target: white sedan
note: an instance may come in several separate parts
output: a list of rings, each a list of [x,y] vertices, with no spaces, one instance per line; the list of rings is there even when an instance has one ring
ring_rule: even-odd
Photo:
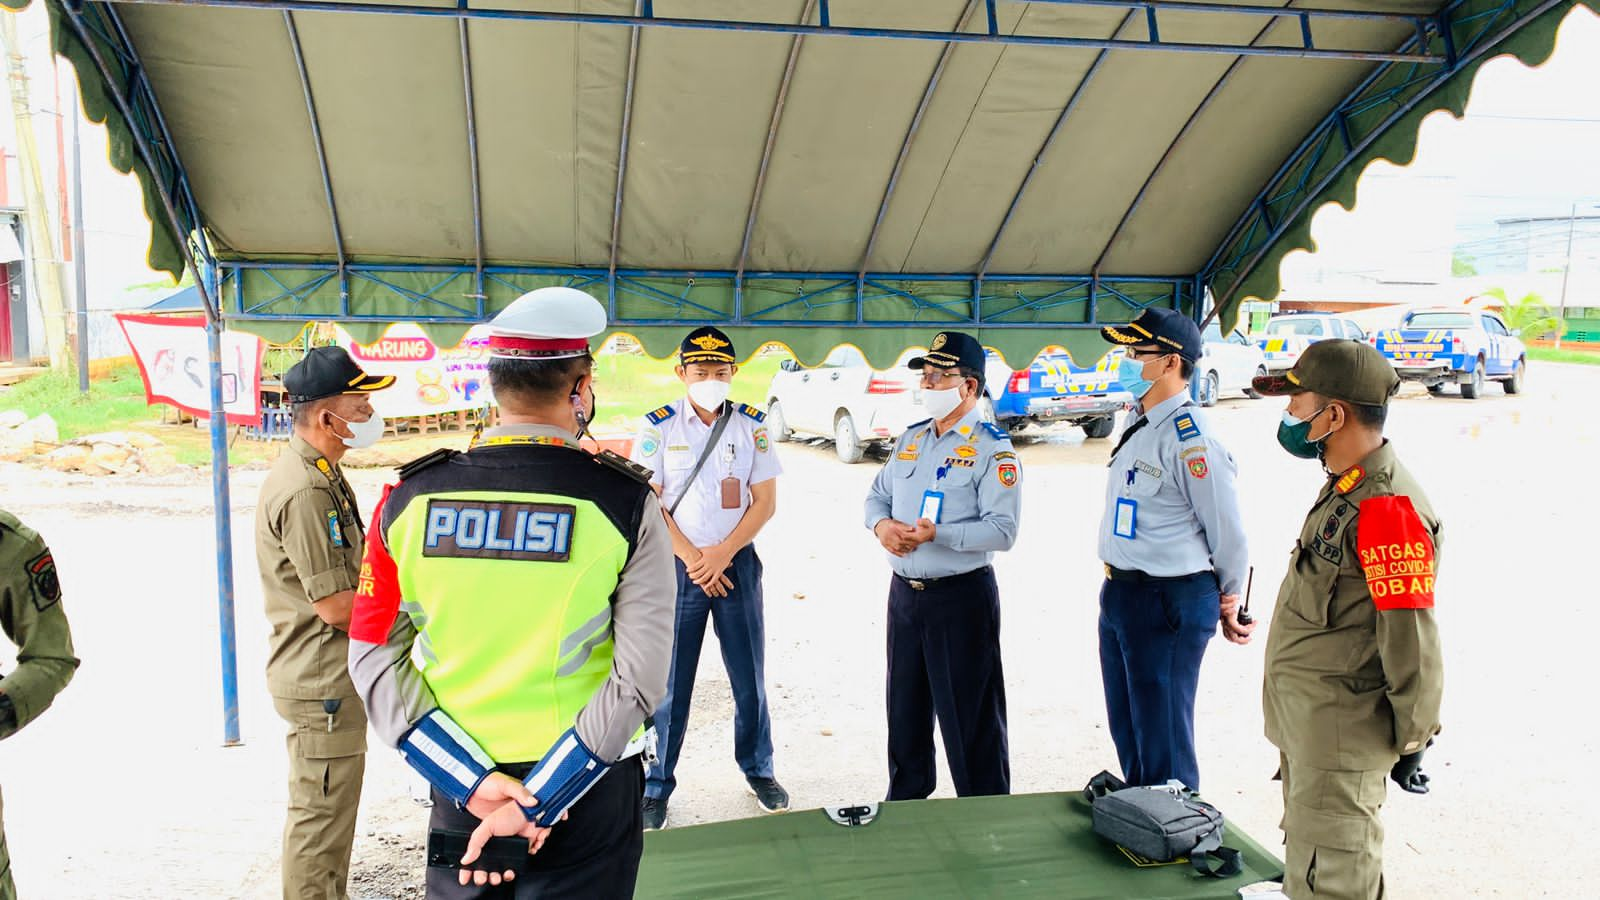
[[[1224,338],[1216,321],[1211,321],[1203,331],[1203,354],[1195,369],[1195,387],[1199,406],[1213,406],[1224,392],[1241,392],[1252,399],[1260,397],[1252,388],[1251,383],[1254,377],[1267,374],[1266,361],[1262,348],[1237,331]]]

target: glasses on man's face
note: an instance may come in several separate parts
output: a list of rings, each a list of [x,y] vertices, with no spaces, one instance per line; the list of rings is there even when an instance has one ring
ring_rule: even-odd
[[[938,371],[924,370],[920,377],[921,384],[925,386],[931,386],[938,385],[948,380],[958,380],[964,378],[960,373],[952,371]]]
[[[1128,357],[1137,360],[1152,360],[1171,355],[1171,352],[1158,349],[1150,349],[1146,350],[1132,349],[1127,352]]]

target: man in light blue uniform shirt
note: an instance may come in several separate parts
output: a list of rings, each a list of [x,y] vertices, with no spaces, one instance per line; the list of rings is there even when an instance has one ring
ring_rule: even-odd
[[[1107,577],[1102,586],[1099,643],[1109,727],[1128,784],[1153,785],[1176,779],[1195,791],[1200,787],[1194,739],[1194,705],[1201,661],[1219,620],[1229,641],[1245,644],[1254,625],[1238,623],[1238,602],[1247,574],[1248,550],[1235,489],[1236,464],[1190,401],[1188,384],[1203,347],[1199,328],[1179,311],[1151,308],[1127,325],[1102,328],[1104,338],[1127,349],[1118,371],[1118,380],[1139,402],[1111,456],[1099,546]]]
[[[887,800],[926,799],[937,785],[932,726],[937,717],[958,796],[1008,794],[1010,786],[1005,697],[999,640],[999,596],[991,562],[993,552],[1012,548],[1020,516],[1021,468],[1006,432],[982,420],[976,406],[983,387],[984,350],[974,338],[956,331],[937,334],[927,355],[910,360],[909,367],[922,370],[922,403],[933,417],[908,428],[874,481],[865,504],[865,522],[886,549],[893,572],[889,591],[887,702],[890,784]]]

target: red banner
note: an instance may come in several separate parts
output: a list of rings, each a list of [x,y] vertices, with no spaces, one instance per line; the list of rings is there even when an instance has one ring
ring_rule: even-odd
[[[166,403],[204,419],[210,416],[210,383],[209,352],[204,317],[168,316],[118,313],[116,318],[134,352],[149,404]],[[221,373],[225,418],[230,425],[260,425],[261,367],[265,346],[259,337],[239,332],[223,331],[221,343]]]

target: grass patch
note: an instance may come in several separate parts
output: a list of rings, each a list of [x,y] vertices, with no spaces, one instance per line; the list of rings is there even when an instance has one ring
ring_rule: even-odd
[[[79,393],[76,372],[51,370],[29,379],[0,394],[0,411],[20,410],[30,417],[47,413],[56,421],[63,441],[99,432],[120,430],[132,424],[155,425],[159,423],[159,410],[146,404],[143,384],[136,368],[132,364],[114,368],[106,378],[92,380],[88,394]]]
[[[1559,350],[1549,348],[1529,347],[1527,351],[1527,357],[1531,360],[1592,365],[1600,365],[1600,352],[1587,351]]]
[[[686,391],[674,372],[675,362],[671,360],[655,360],[645,356],[605,354],[596,357],[596,388],[599,425],[631,431],[643,415],[665,404],[682,398]],[[734,379],[730,399],[765,408],[767,388],[783,357],[772,355],[755,358],[740,368]]]

